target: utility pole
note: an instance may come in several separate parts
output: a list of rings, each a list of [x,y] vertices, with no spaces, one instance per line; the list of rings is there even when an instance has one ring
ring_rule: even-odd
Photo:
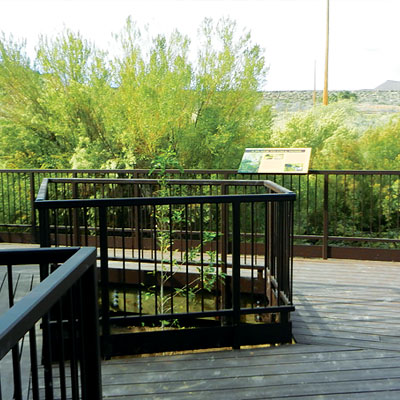
[[[326,33],[326,42],[325,63],[325,69],[324,80],[323,101],[323,105],[328,105],[328,70],[329,40],[329,0],[327,0],[327,12]]]
[[[317,105],[316,104],[316,60],[314,60],[314,82],[313,99],[313,106]]]

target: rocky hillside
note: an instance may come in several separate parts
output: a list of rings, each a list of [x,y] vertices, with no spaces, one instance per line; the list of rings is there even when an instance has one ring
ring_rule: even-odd
[[[393,91],[400,91],[400,81],[397,81],[389,80],[385,82],[377,87],[376,90]]]
[[[386,83],[396,81],[388,81],[376,89],[372,90],[344,91],[333,91],[328,93],[332,101],[336,101],[341,98],[349,97],[356,102],[359,108],[364,111],[370,113],[395,113],[400,112],[400,90],[389,90],[379,89],[380,87],[384,88]],[[263,93],[266,104],[271,104],[277,112],[291,112],[308,109],[313,106],[313,90],[308,91],[272,91]],[[317,103],[322,104],[322,91],[317,91]]]

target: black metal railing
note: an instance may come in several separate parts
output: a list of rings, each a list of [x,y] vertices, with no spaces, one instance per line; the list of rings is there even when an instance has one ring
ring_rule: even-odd
[[[186,170],[182,172],[178,170],[167,170],[168,175],[183,179],[222,179],[271,180],[293,191],[298,195],[294,212],[294,250],[296,255],[318,257],[357,258],[391,260],[400,260],[399,248],[400,244],[400,171],[330,171],[312,170],[307,174],[240,174],[232,170]],[[38,239],[38,217],[33,208],[34,200],[42,179],[46,177],[83,178],[122,178],[143,179],[148,178],[148,170],[0,170],[0,239],[4,241],[21,241],[32,242]]]
[[[24,249],[0,251],[0,264],[7,267],[8,294],[10,307],[0,318],[0,357],[1,375],[0,398],[31,398],[35,400],[42,398],[98,399],[102,399],[100,352],[98,322],[96,253],[94,248]],[[14,303],[14,286],[12,268],[18,265],[23,265],[40,275],[41,282],[20,300]],[[39,321],[43,334],[42,338],[37,336],[37,325]],[[12,358],[12,369],[9,363],[6,358]]]
[[[238,347],[246,344],[291,342],[291,325],[288,314],[294,310],[292,302],[292,258],[293,208],[295,194],[269,181],[195,180],[167,180],[164,187],[157,179],[55,179],[44,179],[35,204],[40,216],[41,245],[94,245],[98,246],[101,271],[101,306],[103,350],[106,355],[112,355],[226,346]]]

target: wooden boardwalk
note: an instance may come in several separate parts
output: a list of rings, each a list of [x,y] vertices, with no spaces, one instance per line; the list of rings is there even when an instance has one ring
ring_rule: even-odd
[[[103,382],[104,398],[117,399],[278,399],[400,399],[400,263],[385,263],[343,260],[306,260],[296,259],[295,264],[294,287],[296,312],[292,314],[293,330],[297,344],[277,347],[188,354],[183,355],[111,360],[103,364]]]
[[[296,259],[294,269],[294,303],[297,310],[292,314],[293,330],[296,344],[282,346],[185,354],[181,355],[114,359],[103,363],[103,391],[105,399],[254,399],[400,399],[400,263],[390,263],[342,260],[323,260]],[[10,379],[7,375],[7,359],[0,362],[3,394],[4,399],[10,398]],[[15,269],[17,280],[21,290],[30,287],[31,271],[25,272]],[[7,300],[0,290],[0,307],[4,308]],[[0,278],[4,278],[4,270]]]

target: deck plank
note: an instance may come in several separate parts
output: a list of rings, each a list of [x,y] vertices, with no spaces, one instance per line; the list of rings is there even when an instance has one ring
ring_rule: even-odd
[[[111,375],[103,374],[104,395],[111,398],[118,398],[123,394],[131,398],[160,398],[164,399],[175,398],[205,398],[211,396],[218,399],[267,398],[325,395],[337,395],[340,399],[345,394],[353,394],[386,390],[400,390],[400,355],[393,357],[390,352],[381,353],[368,350],[355,350],[338,348],[336,352],[323,352],[319,347],[319,353],[310,353],[308,347],[315,346],[296,345],[297,350],[308,349],[300,358],[290,360],[290,352],[285,359],[276,358],[274,347],[270,349],[270,355],[264,353],[259,357],[256,350],[252,359],[238,357],[239,361],[235,367],[222,364],[212,369],[213,360],[211,355],[209,360],[198,362],[196,368],[192,369],[182,360],[168,361],[163,370],[148,371],[147,367],[131,372],[130,365],[135,366],[134,362],[122,363],[126,371]],[[254,364],[254,359],[258,359],[260,366],[248,365],[248,361]],[[156,357],[149,357],[148,361],[149,365]],[[332,360],[333,355],[341,360]],[[360,366],[360,361],[366,362]]]
[[[297,343],[293,345],[244,349],[233,351],[213,351],[175,355],[155,356],[139,358],[117,358],[103,362],[102,372],[104,398],[117,400],[136,399],[237,399],[343,399],[356,400],[363,399],[398,400],[400,396],[400,263],[339,260],[314,260],[296,259],[294,265],[294,303],[297,310],[292,314],[293,332]],[[29,277],[20,271],[16,271],[21,274],[18,281],[21,292],[29,287]],[[0,274],[0,285],[4,275]]]
[[[294,264],[294,303],[297,309],[292,315],[293,331],[297,344],[278,347],[142,358],[116,359],[103,363],[103,386],[105,397],[112,399],[203,399],[209,397],[215,399],[321,399],[399,399],[400,393],[400,263],[385,263],[342,260],[311,260],[297,259]]]

